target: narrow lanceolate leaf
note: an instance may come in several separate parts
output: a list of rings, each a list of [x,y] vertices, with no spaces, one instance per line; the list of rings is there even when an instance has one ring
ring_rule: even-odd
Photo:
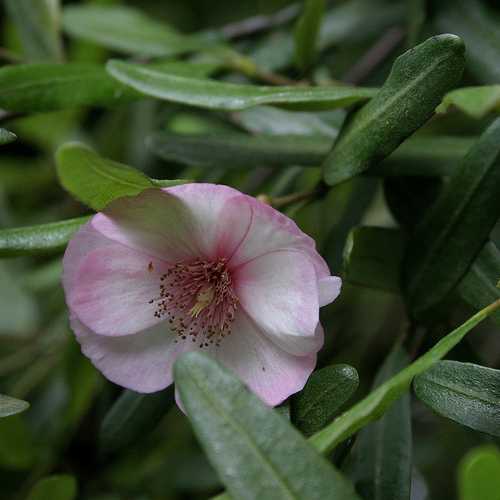
[[[358,102],[365,101],[374,95],[374,89],[344,86],[314,87],[284,86],[261,86],[245,84],[237,84],[207,79],[197,79],[175,75],[146,66],[117,60],[112,60],[107,65],[107,70],[117,80],[146,95],[168,101],[204,108],[226,110],[239,110],[263,104],[285,105],[302,109],[329,109],[348,106]]]
[[[405,245],[405,239],[401,231],[396,229],[373,227],[359,227],[352,230],[348,237],[344,251],[343,278],[346,282],[356,285],[397,293],[400,288],[400,271]]]
[[[464,65],[464,45],[461,39],[453,35],[440,35],[431,38],[400,56],[396,61],[388,78],[376,96],[367,104],[355,113],[334,146],[324,163],[325,179],[328,184],[336,184],[362,172],[380,161],[394,150],[402,141],[425,123],[432,115],[445,93],[452,89],[461,78]]]
[[[449,352],[454,346],[458,344],[469,331],[494,312],[500,309],[500,300],[499,300],[478,312],[463,324],[454,330],[442,339],[424,355],[419,358],[407,367],[385,382],[381,386],[336,419],[324,429],[310,438],[311,443],[319,450],[326,453],[332,450],[341,442],[369,423],[381,417],[394,401],[401,397],[409,388],[413,378],[429,369]]]
[[[62,47],[59,30],[60,30],[60,5],[59,0],[5,0],[5,5],[9,16],[13,22],[19,35],[27,60],[35,62],[50,61],[60,61],[62,58]]]
[[[24,411],[30,407],[28,402],[0,394],[0,417],[7,417]]]
[[[486,242],[491,231],[500,216],[500,119],[496,119],[488,128],[469,152],[437,201],[426,213],[424,218],[416,228],[409,243],[405,259],[403,281],[407,297],[416,318],[442,302],[465,274],[473,261]]]
[[[99,442],[101,450],[104,454],[114,453],[141,440],[147,432],[154,429],[172,406],[174,399],[172,390],[161,391],[153,394],[140,394],[126,389],[115,402],[104,418],[99,435]]]
[[[376,500],[409,500],[412,468],[412,439],[410,401],[409,394],[406,394],[393,404],[379,421],[369,425],[362,430],[356,442],[353,452],[355,457],[354,472],[357,490],[363,493],[364,498],[372,498]],[[402,347],[398,345],[389,355],[380,369],[374,381],[374,388],[378,387],[396,373],[408,365],[409,359]]]
[[[75,500],[77,493],[77,484],[76,480],[73,476],[64,474],[65,475],[53,475],[40,480],[32,489],[27,498],[27,500]]]
[[[303,11],[297,22],[295,29],[295,59],[298,67],[303,70],[307,69],[315,60],[317,42],[325,7],[325,0],[305,0]]]
[[[1,128],[0,129],[0,145],[7,144],[12,142],[17,139],[17,136],[13,133],[5,129]]]
[[[338,364],[325,367],[313,373],[303,390],[293,397],[291,403],[291,420],[307,437],[320,430],[332,420],[337,413],[350,398],[357,389],[359,382],[357,371],[353,367],[343,364]]]
[[[174,370],[175,381],[184,406],[196,433],[209,458],[233,498],[263,500],[300,499],[341,499],[350,500],[358,499],[353,488],[334,467],[314,451],[302,436],[290,424],[251,393],[232,375],[213,360],[202,354],[193,352],[185,354],[175,363]]]
[[[97,211],[102,210],[110,201],[123,196],[135,196],[147,188],[157,187],[159,182],[164,187],[181,184],[187,182],[182,180],[164,181],[154,181],[141,172],[129,166],[101,157],[83,144],[75,143],[69,143],[60,147],[56,154],[56,162],[59,179],[64,188],[80,201]]]
[[[491,85],[489,86],[465,87],[452,91],[446,95],[441,103],[436,110],[439,113],[445,113],[451,106],[455,107],[474,118],[479,119],[494,111],[500,111],[500,85]]]
[[[0,230],[0,257],[8,257],[26,255],[44,255],[58,252],[64,249],[72,236],[79,229],[81,225],[88,221],[89,217],[80,217],[77,218],[39,225],[5,229]]]
[[[63,14],[63,28],[68,35],[86,40],[113,50],[135,55],[152,57],[177,55],[195,50],[200,50],[207,47],[207,44],[191,36],[182,35],[167,24],[156,20],[133,8],[121,6],[74,5],[65,7]]]
[[[459,294],[465,301],[476,309],[480,309],[495,300],[500,299],[500,289],[497,285],[500,278],[500,251],[496,245],[492,242],[488,242],[483,248],[470,267],[468,271],[457,287]],[[500,311],[490,317],[500,326]]]
[[[496,436],[500,436],[500,370],[496,370],[482,366],[454,361],[443,361],[438,363],[429,370],[416,378],[414,382],[414,389],[417,397],[441,415],[473,429]]]
[[[498,500],[498,494],[500,490],[500,451],[497,446],[490,444],[475,448],[468,452],[459,464],[458,473],[458,486],[459,500]]]

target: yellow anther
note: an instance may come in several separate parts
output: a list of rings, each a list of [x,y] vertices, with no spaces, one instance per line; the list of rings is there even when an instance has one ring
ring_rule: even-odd
[[[214,298],[215,294],[213,287],[206,287],[201,290],[197,295],[196,302],[189,312],[193,318],[197,318],[204,309],[211,304]]]

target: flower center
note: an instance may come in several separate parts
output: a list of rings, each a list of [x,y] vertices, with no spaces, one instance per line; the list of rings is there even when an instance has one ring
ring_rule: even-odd
[[[206,261],[199,259],[189,262],[181,262],[171,266],[160,278],[160,296],[150,301],[150,303],[156,302],[155,317],[159,318],[166,317],[170,327],[182,340],[190,336],[193,342],[199,342],[199,347],[207,347],[211,344],[218,346],[223,338],[231,333],[231,329],[237,307],[238,299],[233,291],[231,276],[226,265],[226,259],[221,258],[215,261]]]

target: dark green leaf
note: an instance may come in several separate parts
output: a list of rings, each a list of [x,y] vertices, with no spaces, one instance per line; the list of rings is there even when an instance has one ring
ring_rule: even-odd
[[[0,394],[0,417],[7,417],[27,410],[30,406],[28,402]]]
[[[74,477],[70,475],[53,475],[40,480],[33,488],[29,494],[26,500],[75,500],[77,493],[77,483]]]
[[[331,451],[341,442],[372,421],[380,418],[393,402],[402,396],[409,388],[413,378],[427,370],[448,353],[454,346],[458,344],[467,333],[479,323],[491,314],[500,308],[500,301],[498,301],[481,310],[460,326],[447,335],[425,354],[394,376],[385,382],[381,386],[336,419],[324,429],[310,438],[311,443],[319,450],[324,453]]]
[[[461,39],[453,35],[440,35],[429,39],[398,57],[387,80],[376,96],[367,104],[354,114],[325,161],[324,165],[326,182],[332,185],[338,183],[362,172],[386,157],[406,138],[425,123],[432,115],[445,93],[455,86],[461,78],[464,65],[464,46]]]
[[[186,411],[207,454],[233,498],[266,500],[293,499],[301,500],[306,499],[354,499],[358,498],[350,484],[324,459],[317,454],[307,443],[304,438],[281,417],[252,394],[233,376],[214,361],[200,353],[192,352],[184,355],[175,363],[174,370],[175,381]]]
[[[439,199],[426,213],[422,221],[416,228],[407,247],[403,272],[405,290],[414,314],[418,317],[444,300],[465,274],[473,261],[486,242],[500,214],[500,119],[497,119],[482,135],[478,141],[471,149],[446,186]]]
[[[13,133],[5,129],[1,128],[0,129],[0,145],[7,144],[17,139],[17,136]]]
[[[325,0],[305,0],[304,3],[303,11],[297,22],[295,29],[295,59],[298,67],[303,70],[307,69],[314,62],[316,54],[316,47],[322,20],[325,8]]]
[[[4,229],[0,230],[0,257],[9,257],[23,255],[42,255],[54,253],[63,250],[74,233],[79,229],[81,225],[88,221],[89,217],[81,217],[77,218],[40,225]]]
[[[365,498],[400,500],[409,500],[410,496],[411,473],[412,467],[412,439],[410,401],[409,394],[405,394],[391,406],[380,420],[365,427],[358,437],[353,452],[356,458],[354,471],[357,490],[362,492]],[[398,344],[386,359],[376,376],[373,387],[375,389],[408,364],[410,360],[405,352]]]
[[[482,366],[454,361],[443,361],[438,363],[429,370],[415,378],[414,389],[417,396],[435,411],[440,414],[470,428],[496,436],[500,436],[500,370],[496,370]]]
[[[198,79],[180,76],[164,71],[159,71],[143,65],[129,63],[117,60],[112,60],[107,65],[108,72],[119,81],[146,95],[160,99],[205,108],[227,110],[239,110],[263,104],[279,104],[297,107],[305,109],[328,109],[347,106],[361,101],[365,101],[374,95],[375,91],[369,88],[360,88],[345,86],[315,87],[285,86],[260,86],[245,84],[237,84],[207,79]]]
[[[500,112],[500,85],[492,85],[488,86],[466,87],[451,91],[444,97],[443,101],[436,110],[439,113],[445,113],[450,106],[454,106],[472,117],[478,119],[482,118],[492,111]]]
[[[36,459],[37,449],[32,435],[23,415],[18,414],[5,418],[0,418],[0,468],[10,470],[23,470],[30,469]]]
[[[60,13],[59,0],[5,0],[5,5],[9,16],[12,20],[16,27],[22,43],[26,57],[30,61],[36,62],[51,61],[60,61],[62,58],[62,46],[59,31],[59,20]]]
[[[105,416],[100,429],[99,440],[101,451],[105,454],[115,453],[141,440],[147,431],[152,431],[171,408],[174,400],[172,388],[152,394],[141,394],[128,390],[123,391]]]
[[[357,389],[359,382],[357,371],[353,367],[343,364],[338,364],[325,367],[313,373],[302,391],[293,396],[291,403],[291,414],[292,422],[307,436],[317,432],[330,422],[341,408],[351,397]]]
[[[117,198],[125,196],[134,196],[146,189],[154,187],[159,183],[164,187],[176,185],[187,182],[178,180],[168,181],[154,181],[141,172],[126,165],[103,158],[84,145],[77,143],[69,143],[60,147],[56,154],[57,171],[61,183],[66,190],[83,203],[97,211],[102,210],[108,203]]]

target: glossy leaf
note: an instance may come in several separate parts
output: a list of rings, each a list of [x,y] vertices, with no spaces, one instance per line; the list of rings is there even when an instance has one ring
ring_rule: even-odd
[[[436,111],[439,113],[444,113],[452,106],[457,108],[475,119],[479,119],[494,111],[500,111],[500,85],[491,85],[489,86],[465,87],[452,91],[445,96],[442,103],[438,107]]]
[[[293,396],[291,403],[291,417],[293,424],[307,436],[317,432],[330,422],[342,407],[353,395],[359,384],[359,378],[356,370],[351,366],[343,364],[327,366],[313,373],[302,391]]]
[[[154,181],[141,172],[126,165],[101,157],[86,146],[78,143],[69,143],[60,147],[56,154],[57,171],[62,186],[77,199],[97,211],[102,210],[110,201],[123,196],[134,196],[146,189],[158,186],[160,184],[165,187],[181,184],[187,182],[182,180],[164,181]]]
[[[23,227],[0,229],[0,257],[10,257],[24,255],[44,255],[62,251],[66,246],[68,242],[75,232],[79,229],[81,225],[88,221],[89,217],[81,217],[50,223]]]
[[[2,145],[10,143],[17,139],[17,136],[13,133],[3,128],[0,128],[0,145]]]
[[[122,83],[145,95],[168,101],[204,108],[226,110],[239,110],[263,104],[279,104],[307,109],[329,109],[348,106],[355,103],[365,101],[374,95],[374,89],[343,86],[317,87],[281,86],[260,86],[245,84],[238,84],[207,79],[197,79],[180,76],[156,70],[143,65],[114,60],[107,63],[107,70],[115,78]]]
[[[453,35],[439,35],[429,39],[398,57],[387,80],[376,96],[367,104],[354,114],[323,164],[326,182],[331,185],[338,183],[362,172],[379,162],[397,148],[399,144],[427,121],[432,115],[445,93],[455,86],[461,78],[464,65],[464,45],[461,39]]]
[[[60,9],[59,0],[5,0],[5,5],[9,16],[14,23],[20,37],[27,60],[35,62],[52,61],[60,61],[62,58],[62,47],[59,30],[60,18]]]
[[[336,419],[323,430],[313,435],[309,440],[320,452],[327,453],[334,449],[338,444],[372,421],[380,418],[393,402],[402,396],[409,388],[413,378],[430,368],[443,357],[456,345],[460,342],[467,333],[479,323],[500,308],[500,301],[497,301],[477,313],[442,339],[430,350],[407,367],[385,382],[366,397]]]
[[[86,40],[113,50],[135,55],[153,57],[178,55],[195,50],[203,49],[207,44],[193,37],[180,34],[172,27],[156,20],[133,8],[124,6],[84,5],[72,5],[64,8],[63,17],[63,27],[66,33],[72,36]]]
[[[426,213],[420,224],[416,228],[409,242],[405,259],[403,280],[407,297],[415,316],[419,316],[442,302],[465,274],[485,243],[500,214],[500,119],[496,119],[486,130],[464,159],[446,186],[439,199]]]
[[[304,438],[281,417],[246,389],[240,381],[210,358],[200,353],[192,352],[184,355],[175,362],[174,377],[182,402],[197,435],[208,456],[233,498],[266,500],[293,499],[357,499],[354,489],[328,462],[317,454],[307,443]]]
[[[0,417],[6,417],[20,413],[28,409],[30,405],[28,402],[11,397],[4,395],[0,394]]]
[[[459,500],[498,500],[498,494],[500,490],[500,450],[495,445],[484,445],[473,449],[467,453],[460,463],[458,470],[458,486]]]
[[[115,453],[141,440],[147,432],[153,430],[172,407],[174,401],[173,388],[151,394],[141,394],[125,389],[104,417],[99,434],[99,442],[101,451],[105,454]]]
[[[38,481],[32,489],[27,498],[27,500],[75,500],[77,493],[77,483],[74,477],[70,475],[52,475]]]
[[[316,54],[316,47],[322,20],[325,9],[325,0],[305,0],[302,13],[297,22],[295,28],[295,59],[298,67],[302,70],[308,69],[314,61]]]
[[[416,395],[436,412],[472,429],[500,437],[500,371],[473,364],[446,360],[438,363],[428,371],[417,377],[414,382],[414,388]]]

